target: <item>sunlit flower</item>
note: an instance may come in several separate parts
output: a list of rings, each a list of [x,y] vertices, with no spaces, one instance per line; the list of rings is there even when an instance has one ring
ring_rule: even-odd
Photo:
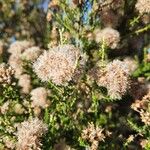
[[[14,71],[11,66],[8,65],[4,63],[0,64],[0,84],[6,85],[4,84],[10,84],[12,79],[13,74],[14,76]]]
[[[140,14],[146,13],[150,13],[150,0],[138,0],[135,7],[136,7],[137,11],[138,10]]]
[[[23,72],[24,71],[23,66],[23,62],[19,56],[15,55],[11,55],[9,58],[8,62],[11,67],[15,70],[15,77],[17,78],[21,77],[20,76]]]
[[[82,133],[81,137],[85,140],[89,141],[91,144],[91,145],[90,149],[95,150],[97,149],[100,141],[104,141],[105,137],[106,136],[102,133],[103,131],[103,129],[102,128],[97,126],[95,127],[93,123],[89,123],[87,127],[87,129],[86,127],[83,131],[82,129]]]
[[[13,150],[15,147],[15,141],[11,140],[9,137],[5,137],[4,136],[3,141],[5,145],[5,147],[6,147],[11,150]]]
[[[31,79],[30,75],[26,74],[24,74],[20,76],[19,79],[18,84],[21,88],[22,86],[22,93],[28,94],[30,91],[32,87],[31,86]]]
[[[22,53],[21,57],[26,60],[31,61],[35,61],[39,56],[42,52],[42,51],[39,47],[33,46],[35,47],[31,47],[27,49]]]
[[[96,42],[100,42],[103,43],[103,42],[109,47],[113,49],[115,49],[117,47],[120,40],[120,35],[118,31],[109,27],[103,29],[101,30],[95,30],[95,34]]]
[[[1,107],[0,105],[0,110],[1,114],[3,114],[7,113],[7,110],[8,112],[10,102],[8,101],[6,101]]]
[[[114,61],[109,63],[104,70],[100,70],[96,73],[100,73],[97,76],[97,83],[99,86],[103,86],[107,88],[108,94],[112,99],[121,99],[123,95],[127,92],[128,89],[130,84],[129,79],[129,70],[127,65],[123,62],[118,60],[114,60]]]
[[[19,55],[26,49],[34,45],[32,44],[34,43],[27,41],[23,40],[25,41],[16,41],[11,44],[8,50],[8,52],[14,55]]]
[[[17,128],[16,137],[17,135],[17,140],[16,149],[19,150],[40,150],[41,144],[40,139],[42,136],[47,130],[47,126],[40,120],[38,118],[34,118],[34,119],[22,122]]]
[[[141,121],[145,124],[149,126],[150,126],[150,91],[141,99],[143,100],[136,100],[131,106],[132,109],[136,111],[140,114]]]
[[[37,88],[32,90],[30,94],[31,95],[32,105],[34,107],[40,107],[44,108],[48,106],[48,97],[47,99],[48,95],[48,90],[43,87],[39,87]]]
[[[63,45],[50,49],[49,51],[45,51],[37,60],[33,65],[33,68],[38,77],[43,81],[50,81],[50,80],[54,83],[58,85],[65,85],[66,83],[67,82],[71,80],[77,66],[78,61],[79,57],[79,50],[72,45]]]
[[[126,57],[123,61],[128,67],[130,75],[131,74],[137,69],[138,65],[138,64],[134,59],[130,57]]]

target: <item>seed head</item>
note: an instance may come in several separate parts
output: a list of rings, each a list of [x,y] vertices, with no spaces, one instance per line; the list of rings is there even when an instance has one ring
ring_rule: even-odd
[[[118,31],[109,27],[106,28],[102,29],[104,30],[95,30],[95,34],[96,42],[100,43],[99,42],[103,43],[103,41],[106,45],[107,46],[113,49],[115,49],[117,47],[120,40],[120,35]]]
[[[14,55],[19,55],[26,49],[34,45],[32,44],[34,43],[27,41],[15,41],[15,42],[11,44],[8,50],[8,52]]]
[[[138,0],[135,7],[136,7],[136,8],[139,12],[140,14],[149,13],[150,13],[150,0]]]
[[[10,84],[12,80],[12,76],[14,75],[14,71],[11,66],[8,65],[4,63],[0,64],[0,84],[6,85],[4,84]]]
[[[114,61],[109,63],[106,67],[105,70],[100,70],[98,73],[100,74],[96,76],[98,77],[97,82],[99,86],[103,86],[107,88],[108,94],[112,99],[121,99],[124,94],[125,94],[128,89],[130,84],[129,79],[129,70],[127,65],[123,62],[118,60],[114,60]]]
[[[22,53],[21,57],[26,60],[31,61],[35,61],[39,56],[42,52],[42,51],[39,47],[33,46],[35,47],[31,47],[27,49]]]
[[[31,79],[30,75],[26,74],[24,74],[20,76],[19,79],[18,85],[21,87],[22,87],[22,93],[28,94],[30,91],[32,87],[31,86]]]
[[[37,118],[34,118],[34,119],[22,122],[17,128],[16,137],[17,135],[17,142],[16,149],[19,150],[40,150],[41,144],[40,139],[45,132],[47,131],[47,127],[42,121]]]
[[[44,107],[48,106],[48,98],[47,100],[48,94],[48,90],[42,87],[38,87],[38,88],[32,90],[30,94],[31,94],[32,106],[35,107],[39,107],[46,108]]]
[[[79,50],[72,45],[63,45],[50,49],[49,51],[45,51],[42,55],[40,55],[36,62],[33,64],[33,68],[38,77],[43,81],[50,81],[50,80],[57,85],[66,85],[67,82],[71,80],[77,66],[77,64],[79,57]]]

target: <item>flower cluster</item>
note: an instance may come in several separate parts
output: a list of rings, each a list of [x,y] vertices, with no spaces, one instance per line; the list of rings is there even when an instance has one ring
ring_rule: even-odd
[[[9,108],[9,103],[10,105],[9,101],[6,101],[1,107],[0,105],[0,110],[1,114],[6,114]]]
[[[39,47],[33,46],[33,43],[28,41],[17,41],[13,43],[9,46],[8,52],[12,54],[10,56],[8,62],[12,67],[15,71],[15,76],[16,78],[20,78],[20,77],[23,73],[24,72],[23,65],[23,60],[31,61],[31,62],[35,61],[42,52],[42,51]]]
[[[142,100],[136,100],[135,103],[134,102],[131,106],[132,109],[138,112],[139,112],[142,122],[145,122],[143,123],[149,126],[150,126],[150,92],[149,90],[148,94],[143,97]]]
[[[6,85],[4,84],[10,84],[12,80],[12,76],[14,75],[14,70],[12,69],[13,68],[8,65],[4,63],[0,64],[0,84]]]
[[[33,107],[37,107],[46,108],[47,107],[49,103],[48,102],[48,97],[47,99],[48,95],[48,90],[43,87],[39,87],[37,88],[32,90],[30,94],[31,95],[32,105]]]
[[[31,84],[31,79],[30,75],[26,74],[22,74],[19,79],[18,84],[22,89],[22,93],[29,94],[30,91],[32,87]]]
[[[101,86],[106,87],[108,91],[108,95],[113,99],[121,99],[123,95],[127,92],[128,89],[130,84],[129,79],[129,71],[127,65],[123,62],[118,60],[114,60],[114,61],[109,63],[104,70],[98,69],[98,71],[96,73],[96,80],[98,85]]]
[[[27,49],[22,53],[21,57],[26,60],[31,61],[35,61],[39,56],[42,52],[42,50],[38,47],[35,46],[31,47]]]
[[[15,70],[15,77],[18,78],[19,78],[21,74],[22,74],[24,70],[23,67],[23,63],[21,59],[21,58],[16,55],[12,54],[9,58],[8,62],[11,67]]]
[[[96,150],[98,147],[100,141],[104,141],[105,137],[106,136],[102,133],[103,131],[103,129],[102,128],[97,126],[95,127],[93,123],[89,123],[86,129],[83,130],[82,133],[81,137],[85,140],[89,141],[91,144],[90,149],[92,150]]]
[[[42,121],[37,118],[34,118],[34,119],[22,122],[20,125],[18,125],[16,134],[17,138],[17,142],[16,149],[19,150],[40,150],[41,145],[40,140],[41,136],[47,131],[47,127]]]
[[[113,49],[115,49],[117,47],[120,40],[120,35],[118,31],[109,27],[105,28],[101,30],[97,30],[95,31],[96,41],[99,42],[103,43],[103,41],[106,45],[107,46]]]
[[[54,150],[79,150],[84,149],[88,150],[109,149],[150,149],[150,81],[150,46],[149,44],[150,0],[50,0],[46,2],[43,0],[0,0],[0,106],[0,150]],[[126,125],[131,126],[130,133]],[[137,131],[133,133],[131,130]]]
[[[33,68],[38,77],[43,81],[50,81],[50,80],[57,85],[65,85],[66,83],[67,82],[71,80],[74,73],[76,69],[78,61],[80,54],[79,55],[79,50],[72,45],[60,45],[62,46],[55,47],[49,50],[50,51],[46,51],[41,55],[40,55],[37,61],[33,64]]]
[[[27,41],[16,41],[14,42],[10,45],[10,46],[8,50],[8,52],[14,55],[19,55],[20,54],[28,48],[34,45],[32,44],[34,43]]]
[[[136,8],[139,12],[140,14],[149,13],[150,13],[150,0],[138,0],[136,4]]]
[[[123,61],[128,67],[130,75],[131,74],[138,68],[138,64],[137,63],[134,59],[130,57],[126,57]]]

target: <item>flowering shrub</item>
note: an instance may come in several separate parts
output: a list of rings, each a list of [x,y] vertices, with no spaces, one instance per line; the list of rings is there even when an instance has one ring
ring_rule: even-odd
[[[150,28],[150,0],[69,0],[52,0],[48,1],[38,0],[29,1],[25,0],[19,1],[10,0],[6,1],[0,1],[0,86],[0,150],[80,150],[84,149],[89,150],[100,150],[141,149],[150,150],[150,38],[149,34]]]

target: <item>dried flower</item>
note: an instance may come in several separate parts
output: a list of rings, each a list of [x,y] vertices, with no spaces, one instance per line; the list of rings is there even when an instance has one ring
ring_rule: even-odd
[[[118,31],[109,27],[106,27],[108,28],[104,28],[103,30],[95,30],[95,38],[96,42],[101,42],[101,43],[103,42],[109,47],[113,49],[115,49],[117,47],[120,40],[120,35]]]
[[[95,140],[96,141],[92,141],[94,142],[91,144],[90,150],[97,150],[98,148],[99,142]]]
[[[150,15],[149,14],[145,14],[141,16],[143,17],[141,18],[143,23],[145,24],[149,24],[150,22]]]
[[[10,102],[8,101],[6,101],[1,107],[0,105],[0,110],[1,114],[6,114],[9,108],[9,106]]]
[[[39,47],[33,46],[35,47],[31,47],[27,49],[22,53],[21,57],[26,60],[31,61],[35,61],[39,56],[42,52],[42,51]]]
[[[19,56],[15,55],[11,55],[9,58],[8,62],[11,67],[15,70],[15,77],[17,78],[21,77],[20,76],[23,72],[23,62]]]
[[[107,88],[108,94],[112,99],[121,99],[124,94],[125,94],[128,89],[130,84],[129,79],[129,70],[126,64],[124,64],[124,62],[118,60],[114,60],[114,61],[109,63],[106,67],[105,70],[100,70],[96,73],[100,73],[97,76],[97,83],[99,86],[103,86]]]
[[[15,42],[11,44],[9,50],[8,48],[8,52],[14,55],[19,55],[26,49],[34,45],[32,44],[34,43],[27,41],[15,41]]]
[[[46,89],[42,87],[38,87],[38,88],[32,90],[30,94],[31,94],[32,106],[35,107],[40,107],[44,108],[48,106],[48,98],[47,100],[48,94],[48,90],[46,90]]]
[[[140,144],[143,149],[146,148],[147,145],[150,141],[146,139],[142,139],[140,143]]]
[[[135,140],[133,139],[136,138],[132,135],[130,135],[127,139],[127,143],[129,143]]]
[[[143,122],[147,125],[150,126],[150,112],[146,112],[142,110],[140,111],[141,121]]]
[[[128,67],[130,75],[131,74],[137,69],[138,65],[136,61],[132,58],[131,57],[127,57],[122,61],[125,62],[125,63]]]
[[[149,13],[150,13],[150,0],[138,0],[135,7],[136,7],[136,8],[139,12],[140,14]]]
[[[136,100],[131,106],[132,109],[136,111],[138,111],[139,107],[140,109],[143,102],[139,101],[141,100]]]
[[[19,150],[40,150],[41,144],[40,139],[45,132],[47,131],[47,127],[42,121],[37,118],[34,118],[34,119],[22,122],[17,128],[16,137],[17,135],[17,142],[16,149]]]
[[[12,80],[12,76],[14,75],[14,71],[11,66],[8,65],[4,63],[0,64],[0,84],[6,85],[4,84],[10,84]]]
[[[104,141],[105,137],[106,136],[102,133],[103,131],[103,129],[102,128],[97,126],[95,127],[93,123],[89,123],[86,129],[83,130],[82,133],[81,137],[85,140],[89,141],[91,144],[91,148],[92,150],[96,150],[98,147],[98,145],[100,141]]]
[[[33,112],[34,110],[34,115],[37,116],[39,116],[41,113],[41,108],[39,107],[34,107]]]
[[[150,126],[150,90],[147,94],[147,95],[144,96],[140,102],[140,100],[136,100],[131,106],[132,109],[136,111],[140,114],[141,120],[143,122],[147,125]]]
[[[104,8],[114,9],[112,10],[117,10],[117,11],[123,7],[124,5],[124,0],[100,0],[99,3],[101,10],[106,9]]]
[[[14,109],[15,113],[19,114],[23,114],[24,113],[24,109],[21,104],[17,103],[16,105],[15,103]]]
[[[30,91],[32,87],[31,84],[31,79],[30,75],[26,74],[24,74],[20,76],[19,79],[18,84],[21,88],[22,86],[22,93],[28,94]]]
[[[13,150],[15,147],[15,141],[14,141],[8,137],[3,137],[3,141],[5,145],[5,147],[6,147],[11,150]]]
[[[53,48],[46,52],[46,51],[41,55],[33,65],[33,68],[38,77],[43,81],[48,81],[50,80],[57,85],[66,85],[66,81],[67,82],[71,80],[77,66],[77,62],[79,58],[79,50],[72,45],[64,45],[60,46]]]

